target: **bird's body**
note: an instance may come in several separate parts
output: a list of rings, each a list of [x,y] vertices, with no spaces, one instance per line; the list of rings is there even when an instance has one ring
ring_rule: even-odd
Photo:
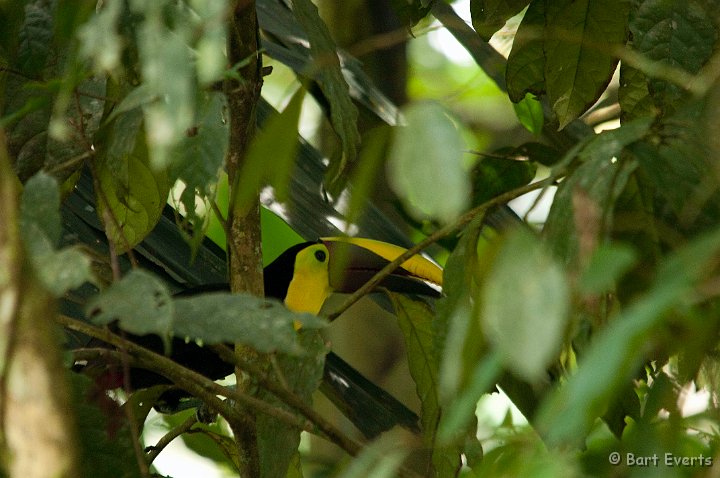
[[[266,295],[282,301],[291,311],[318,314],[329,296],[336,292],[353,292],[378,270],[406,250],[400,247],[365,239],[325,238],[314,242],[307,242],[290,247],[264,269],[264,283]],[[331,351],[326,357],[322,390],[355,425],[369,438],[397,425],[413,430],[418,431],[418,417],[388,393],[368,380]],[[391,290],[436,297],[442,280],[442,269],[427,259],[415,256],[380,284]],[[173,338],[171,356],[175,361],[214,380],[222,378],[233,372],[233,367],[222,360],[210,350],[180,338]],[[130,374],[131,388],[138,389],[169,381],[163,377],[147,370],[133,369]],[[128,337],[133,341],[157,351],[163,350],[162,339],[153,335]],[[206,292],[229,290],[226,283],[185,290],[179,294],[184,296]],[[165,396],[166,400],[173,402],[188,394],[178,390]]]

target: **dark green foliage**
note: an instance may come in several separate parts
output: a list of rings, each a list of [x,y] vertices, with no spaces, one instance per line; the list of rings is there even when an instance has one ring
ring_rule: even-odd
[[[452,90],[440,98],[396,106],[367,78],[360,60],[338,48],[313,1],[257,0],[263,54],[290,68],[295,94],[279,113],[264,100],[257,105],[258,129],[231,198],[223,171],[229,148],[228,100],[221,85],[227,78],[243,86],[239,67],[257,59],[254,55],[235,65],[225,64],[227,1],[102,1],[35,0],[0,4],[0,156],[7,153],[24,188],[17,217],[30,267],[60,303],[62,313],[135,337],[150,334],[157,349],[197,351],[203,345],[235,343],[256,351],[267,377],[309,405],[323,377],[323,360],[329,348],[319,333],[326,320],[289,312],[280,302],[218,291],[175,296],[190,287],[226,282],[226,253],[203,238],[211,214],[244,209],[262,190],[263,217],[278,215],[264,225],[265,264],[292,244],[340,234],[341,230],[406,246],[439,230],[446,232],[432,251],[446,265],[442,298],[433,303],[389,292],[379,302],[395,310],[419,404],[419,433],[410,439],[392,431],[364,447],[357,458],[332,465],[341,476],[389,476],[403,466],[405,475],[455,476],[464,457],[462,476],[634,476],[659,471],[670,477],[706,474],[706,460],[682,467],[631,468],[626,456],[718,457],[718,291],[720,227],[720,89],[717,84],[718,6],[710,0],[592,0],[471,0],[472,28],[441,0],[393,0],[394,7],[410,29],[432,13],[460,42],[515,107],[520,127],[510,136],[476,148],[492,134],[476,127],[472,109],[451,109],[464,100]],[[85,380],[75,377],[76,420],[81,433],[81,460],[86,476],[140,476],[131,436],[115,401],[104,417],[94,405]],[[319,426],[255,379],[245,391],[277,412],[256,415],[258,455],[263,476],[309,476],[299,427],[287,424],[288,415],[318,432]],[[485,207],[500,196],[510,200],[538,176],[554,191],[547,219],[534,231],[506,209]],[[234,440],[221,420],[183,435],[191,449],[233,471],[240,467]],[[525,416],[527,424],[511,414],[488,430],[488,417],[475,415],[477,401],[500,388]],[[166,387],[132,393],[126,406],[139,428]],[[507,61],[487,43],[511,17],[523,13]],[[387,173],[394,203],[409,216],[383,214],[367,200]],[[330,136],[312,146],[298,135],[308,111],[318,113]],[[697,384],[712,397],[703,412],[690,416],[682,406],[684,394]],[[361,138],[357,128],[359,104],[385,125]],[[611,130],[593,131],[594,115],[613,122]],[[225,231],[216,220],[213,235],[224,247]],[[281,297],[284,284],[267,284],[266,292]],[[167,419],[173,428],[187,419],[187,412]],[[611,451],[622,454],[619,468],[607,462]],[[12,310],[12,303],[2,296],[0,311]],[[233,368],[222,362],[212,378]]]

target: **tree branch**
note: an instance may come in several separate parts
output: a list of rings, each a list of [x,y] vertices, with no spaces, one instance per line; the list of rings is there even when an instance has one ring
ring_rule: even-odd
[[[387,277],[408,259],[417,254],[432,244],[445,237],[456,232],[476,218],[484,214],[491,208],[504,204],[513,199],[534,190],[544,188],[553,184],[556,180],[555,175],[545,179],[504,193],[472,209],[461,216],[454,222],[439,229],[406,251],[384,267],[367,282],[352,294],[334,311],[326,316],[332,321],[338,317],[350,307],[363,297],[374,290],[382,280]]]

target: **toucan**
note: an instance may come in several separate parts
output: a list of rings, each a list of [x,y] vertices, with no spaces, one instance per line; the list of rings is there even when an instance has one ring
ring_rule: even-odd
[[[279,299],[292,311],[318,314],[328,297],[334,293],[349,293],[355,291],[383,267],[404,252],[405,248],[370,239],[330,237],[295,245],[286,250],[264,269],[264,283],[266,296]],[[417,415],[387,392],[367,379],[333,352],[328,352],[325,363],[323,381],[320,389],[367,438],[371,438],[398,425],[416,432],[419,428]],[[396,292],[432,298],[441,296],[442,269],[433,262],[416,254],[381,282],[379,286]],[[232,373],[234,368],[211,351],[196,344],[175,338],[172,345],[172,359],[212,379],[220,379]],[[153,372],[132,368],[130,375],[130,385],[134,390],[169,382]],[[162,342],[158,336],[139,336],[128,335],[129,339],[158,351],[164,350]],[[180,295],[229,289],[227,284],[210,285],[184,291]],[[179,390],[165,396],[166,401],[176,401],[185,394]]]

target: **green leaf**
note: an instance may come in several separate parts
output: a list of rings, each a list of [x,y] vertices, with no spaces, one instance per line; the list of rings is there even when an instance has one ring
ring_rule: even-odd
[[[34,227],[33,233],[38,233],[46,238],[54,248],[59,242],[62,229],[59,210],[60,204],[60,193],[57,181],[52,177],[43,172],[40,172],[27,181],[23,190],[21,205],[21,216],[20,223],[22,228]],[[24,234],[26,240],[32,240],[33,236]]]
[[[614,0],[604,1],[582,0],[578,1],[562,0],[547,3],[545,51],[545,76],[548,98],[562,128],[585,112],[588,107],[595,103],[607,86],[614,72],[617,62],[613,55],[613,49],[624,45],[630,4],[629,0]]]
[[[161,215],[167,199],[169,188],[167,174],[161,170],[153,170],[150,166],[145,136],[139,131],[134,140],[134,146],[131,152],[126,152],[132,142],[132,137],[126,138],[110,139],[108,143],[115,148],[98,155],[97,178],[100,187],[96,194],[99,217],[103,220],[108,235],[114,243],[117,252],[125,252],[141,242],[155,226]],[[123,135],[129,130],[117,128],[110,134]],[[129,116],[117,117],[121,120]],[[127,125],[121,121],[119,125]]]
[[[172,388],[172,385],[166,384],[162,384],[138,390],[134,392],[130,395],[125,403],[121,406],[123,409],[130,408],[131,412],[124,410],[127,416],[132,417],[135,426],[139,433],[142,433],[145,422],[150,412],[158,401],[162,394]]]
[[[561,160],[563,156],[558,150],[553,147],[541,143],[529,142],[530,143],[525,143],[516,148],[515,154],[525,158],[530,161],[549,167],[553,166]]]
[[[297,336],[298,343],[304,352],[302,355],[281,353],[276,355],[277,369],[292,392],[308,405],[312,405],[312,395],[319,387],[323,377],[324,361],[327,348],[323,339],[317,330],[302,329]],[[285,423],[265,414],[260,414],[257,418],[258,442],[261,472],[261,476],[275,476],[284,478],[291,475],[300,464],[292,462],[297,459],[301,430],[288,427]],[[258,397],[280,408],[293,412],[292,408],[264,389]]]
[[[666,316],[672,308],[694,294],[692,286],[709,273],[709,259],[718,253],[720,245],[720,233],[716,230],[698,238],[667,258],[658,272],[653,285],[647,294],[615,317],[610,325],[596,336],[586,356],[582,359],[576,372],[563,387],[557,389],[544,403],[538,414],[537,424],[541,434],[550,445],[568,444],[575,445],[587,434],[596,418],[604,413],[609,404],[624,388],[628,380],[633,378],[646,359],[655,329],[664,324]]]
[[[433,102],[412,103],[403,112],[407,126],[396,128],[388,163],[388,179],[392,187],[415,216],[420,219],[431,218],[446,223],[457,217],[467,207],[470,188],[463,156],[465,145],[460,132],[443,107]]]
[[[165,9],[165,2],[130,2],[133,12],[144,17],[138,28],[137,44],[143,81],[150,93],[156,95],[157,100],[144,107],[148,147],[153,168],[160,171],[173,161],[171,154],[173,147],[178,144],[192,124],[194,117],[195,89],[194,64],[191,50],[187,47],[188,39],[191,34],[191,23],[184,17],[181,5],[170,5]],[[170,30],[164,20],[164,15],[175,18],[174,29]]]
[[[523,157],[521,152],[511,148],[504,148],[480,159],[473,169],[473,205],[479,205],[505,192],[530,183],[536,175],[537,165]]]
[[[92,279],[90,259],[77,248],[72,247],[56,250],[61,234],[60,197],[59,186],[54,178],[41,172],[29,179],[23,191],[20,215],[20,224],[23,241],[31,260],[35,271],[45,288],[56,297],[60,297],[70,289],[75,288]]]
[[[140,269],[133,269],[120,280],[88,301],[86,308],[87,315],[94,324],[105,325],[118,321],[118,325],[125,331],[138,335],[157,334],[168,344],[170,335],[173,330],[173,319],[176,306],[167,287],[153,275]]]
[[[545,92],[545,55],[543,50],[545,21],[545,0],[533,0],[530,4],[516,33],[511,51],[508,57],[505,76],[509,98],[515,103],[519,103],[529,94],[539,96]]]
[[[361,452],[345,469],[339,476],[339,478],[389,478],[397,476],[397,472],[411,451],[408,445],[403,446],[403,442],[402,437],[396,436],[392,430],[382,435],[370,445],[364,447]]]
[[[480,319],[485,333],[501,355],[504,362],[514,373],[532,383],[539,383],[547,378],[547,367],[558,357],[568,320],[570,292],[566,277],[562,269],[540,243],[539,238],[525,230],[516,230],[509,235],[499,252],[487,281],[482,290]]]
[[[229,140],[229,126],[225,117],[227,102],[224,94],[217,92],[201,93],[197,107],[197,119],[192,132],[187,134],[174,150],[173,155],[174,159],[169,171],[172,181],[179,179],[185,183],[188,189],[205,196],[211,195],[216,184],[228,150]]]
[[[717,6],[704,7],[697,1],[674,2],[663,0],[645,0],[640,2],[630,22],[630,30],[633,36],[633,48],[643,56],[696,74],[712,55],[718,34],[715,18]],[[671,112],[675,110],[686,96],[684,89],[685,85],[671,83],[666,80],[650,78],[648,85],[650,93],[657,106],[664,111]]]
[[[26,2],[25,9],[25,19],[19,33],[19,48],[17,54],[17,65],[23,74],[30,77],[37,77],[45,67],[52,46],[53,26],[53,7],[50,2],[37,0]]]
[[[256,134],[251,143],[239,177],[240,184],[237,189],[235,200],[237,210],[244,210],[252,199],[266,182],[273,186],[276,199],[281,202],[287,199],[290,179],[299,144],[298,137],[298,123],[305,92],[304,88],[300,88],[293,96],[283,112],[273,116],[266,122],[261,130]]]
[[[528,0],[472,0],[470,3],[470,9],[473,27],[485,41],[489,41],[493,34],[501,28],[502,28],[507,20],[518,13],[527,6]]]
[[[298,343],[298,336],[293,325],[296,321],[306,329],[315,329],[324,327],[327,323],[324,319],[308,314],[298,314],[290,311],[279,302],[266,300],[247,294],[211,293],[192,297],[183,297],[173,300],[174,318],[171,331],[178,337],[188,337],[209,344],[233,342],[249,346],[260,352],[281,352],[297,356],[306,353]]]
[[[390,0],[390,4],[404,22],[405,26],[410,27],[414,26],[421,20],[427,16],[431,9],[432,5],[435,0]]]
[[[96,72],[111,71],[119,65],[124,41],[118,32],[118,24],[123,8],[123,2],[108,2],[79,29],[78,34],[80,42],[80,54],[84,57],[93,61]]]
[[[658,112],[650,95],[647,78],[638,70],[621,63],[620,72],[620,81],[618,91],[618,101],[622,111],[621,118],[624,123],[633,119],[643,117],[652,117],[656,116]]]
[[[559,186],[546,223],[545,233],[549,243],[558,257],[566,263],[572,263],[580,259],[579,236],[584,233],[596,238],[603,234],[602,226],[609,227],[612,223],[613,205],[624,189],[630,175],[636,169],[636,162],[622,156],[623,149],[644,136],[650,127],[650,119],[642,119],[626,124],[615,130],[605,131],[588,141],[582,148],[578,156],[582,163]],[[582,231],[578,230],[579,225],[588,228]],[[582,196],[583,200],[578,203],[578,196]],[[587,222],[591,216],[593,221]]]
[[[598,294],[610,292],[613,286],[636,262],[636,253],[631,247],[620,244],[604,244],[596,249],[587,267],[583,272],[579,282],[579,288],[585,294]]]
[[[184,433],[181,437],[184,444],[196,454],[214,461],[217,465],[237,473],[238,465],[237,446],[233,446],[235,441],[230,437],[229,427],[224,420],[220,419],[210,424],[199,423],[193,426],[192,433]],[[162,417],[168,431],[181,425],[192,415],[197,413],[196,408],[169,415],[164,413]]]
[[[435,346],[433,323],[434,315],[429,305],[421,300],[414,300],[397,293],[386,292],[392,301],[399,325],[405,339],[411,376],[415,382],[418,395],[421,401],[421,419],[424,443],[428,446],[433,448],[432,457],[432,464],[438,476],[453,476],[460,464],[460,450],[453,447],[436,447],[436,434],[441,415],[438,384],[438,372],[440,361],[439,353]]]
[[[528,131],[536,135],[541,134],[544,123],[544,118],[542,105],[534,95],[526,94],[525,98],[517,103],[513,103],[513,107],[520,122]]]
[[[342,144],[342,158],[338,161],[334,160],[329,167],[329,176],[331,185],[336,182],[345,170],[347,164],[352,163],[355,159],[360,138],[357,126],[358,112],[350,97],[347,83],[343,77],[337,52],[337,48],[329,32],[327,27],[318,14],[317,7],[309,0],[296,0],[291,3],[293,12],[307,34],[310,44],[310,49],[313,60],[313,70],[309,76],[316,80],[323,94],[328,101],[330,121]]]

